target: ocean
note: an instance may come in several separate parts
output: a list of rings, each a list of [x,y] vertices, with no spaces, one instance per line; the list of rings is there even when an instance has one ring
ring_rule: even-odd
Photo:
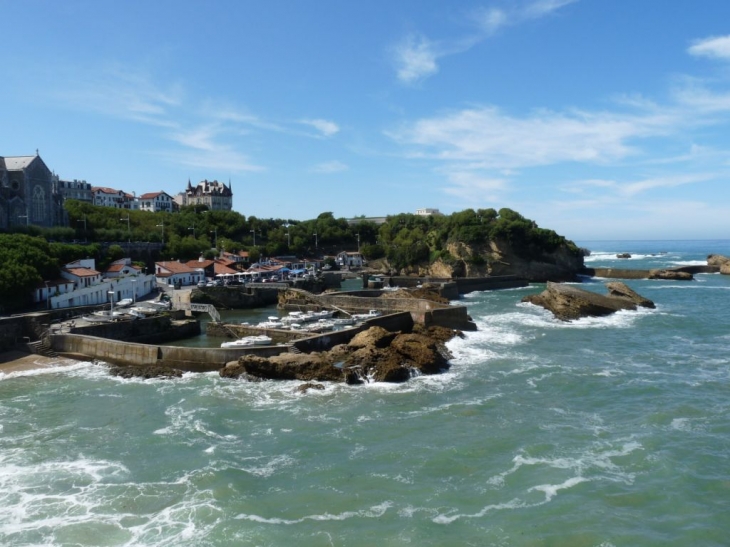
[[[83,362],[67,368],[0,375],[0,545],[7,546],[463,546],[725,546],[730,544],[730,276],[700,273],[692,282],[628,280],[627,284],[658,307],[563,323],[541,308],[519,302],[524,295],[544,290],[539,283],[523,289],[471,293],[462,299],[479,329],[449,343],[453,366],[442,375],[416,377],[404,384],[327,385],[324,391],[296,392],[299,382],[248,383],[221,379],[217,374],[188,374],[177,380],[126,380],[109,376],[103,367]],[[577,242],[592,251],[585,264],[596,267],[653,268],[705,263],[710,252],[730,256],[730,240],[718,241],[613,241]],[[586,279],[585,288],[603,292],[603,279]],[[630,260],[615,258],[623,251],[633,254]]]

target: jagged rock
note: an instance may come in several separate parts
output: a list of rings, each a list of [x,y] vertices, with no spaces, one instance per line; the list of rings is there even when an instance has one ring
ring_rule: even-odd
[[[395,351],[402,356],[404,365],[420,370],[423,374],[435,374],[449,367],[447,360],[440,351],[437,342],[425,336],[417,334],[404,334],[396,337],[391,345],[391,349]]]
[[[325,386],[322,384],[310,382],[301,385],[297,387],[295,391],[302,393],[306,393],[309,389],[324,390]]]
[[[612,297],[624,299],[634,303],[641,307],[654,308],[656,307],[653,301],[640,295],[630,288],[623,282],[612,282],[605,284],[609,292],[609,296]]]
[[[182,371],[173,368],[155,365],[142,366],[116,365],[112,365],[109,369],[109,373],[114,376],[118,376],[124,378],[141,378],[145,379],[158,378],[178,378],[182,377]]]
[[[722,264],[720,267],[720,273],[726,275],[730,275],[730,262],[729,262]]]
[[[710,254],[707,258],[707,264],[710,266],[717,266],[721,267],[725,264],[730,263],[730,258],[723,255],[714,254]]]
[[[636,303],[620,298],[605,296],[570,285],[548,282],[546,290],[539,294],[526,296],[522,300],[545,308],[552,312],[558,319],[567,321],[589,316],[603,316],[612,314],[620,310],[636,310]]]
[[[268,358],[250,355],[243,355],[238,362],[241,367],[241,371],[250,376],[278,380],[328,381],[343,382],[343,370],[338,368],[321,353],[301,354],[293,354],[286,353]]]
[[[630,253],[620,253],[616,255],[617,258],[622,259],[629,259],[632,257]]]
[[[372,327],[354,336],[349,344],[341,344],[332,348],[329,352],[302,354],[285,353],[267,358],[250,355],[243,356],[236,362],[229,363],[220,372],[220,376],[230,378],[292,380],[345,382],[349,384],[358,384],[370,376],[374,381],[401,382],[408,380],[416,370],[423,374],[436,374],[447,368],[449,355],[443,343],[460,332],[440,327],[432,327],[422,330],[423,334],[414,333],[408,334],[390,332],[380,327]]]
[[[381,348],[388,347],[397,334],[386,330],[381,327],[375,326],[359,333],[353,337],[347,345],[351,348],[356,349],[371,346]]]
[[[661,269],[651,270],[649,272],[648,279],[676,280],[681,281],[689,281],[695,279],[691,273],[682,271]]]

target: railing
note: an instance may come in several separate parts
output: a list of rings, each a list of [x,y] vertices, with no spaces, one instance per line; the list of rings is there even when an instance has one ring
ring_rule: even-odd
[[[192,312],[208,313],[212,319],[216,322],[221,322],[220,315],[214,305],[208,304],[191,303],[189,304],[183,304],[180,309],[188,310]]]

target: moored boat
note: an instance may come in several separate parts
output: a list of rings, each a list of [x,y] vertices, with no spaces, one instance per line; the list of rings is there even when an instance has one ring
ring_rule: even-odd
[[[230,348],[247,347],[259,345],[270,345],[272,342],[272,338],[264,335],[257,335],[255,336],[247,336],[233,341],[225,342],[221,343],[221,348]]]

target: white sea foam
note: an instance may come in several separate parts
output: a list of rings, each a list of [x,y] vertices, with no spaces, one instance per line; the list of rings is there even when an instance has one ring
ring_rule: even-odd
[[[265,517],[253,514],[240,514],[233,518],[243,520],[247,520],[264,524],[280,524],[289,525],[298,524],[309,520],[322,522],[325,521],[342,521],[354,518],[380,518],[392,507],[393,503],[389,501],[385,501],[369,508],[355,511],[346,511],[339,513],[328,513],[308,515],[297,519],[289,519]]]
[[[257,465],[240,468],[246,472],[259,477],[269,477],[276,473],[282,469],[295,465],[296,461],[293,457],[284,454],[271,457],[272,458],[264,457],[256,458],[256,460],[267,460],[261,465]]]
[[[528,489],[528,492],[537,491],[542,491],[545,495],[545,502],[549,502],[561,490],[570,488],[588,480],[583,477],[573,477],[560,484],[555,485],[547,484],[535,486]]]
[[[78,371],[84,371],[93,368],[93,363],[84,361],[78,362],[60,359],[56,366],[46,366],[44,363],[38,362],[39,368],[24,370],[20,370],[6,373],[0,372],[0,381],[4,380],[8,380],[16,378],[41,376],[63,374],[71,374]]]

